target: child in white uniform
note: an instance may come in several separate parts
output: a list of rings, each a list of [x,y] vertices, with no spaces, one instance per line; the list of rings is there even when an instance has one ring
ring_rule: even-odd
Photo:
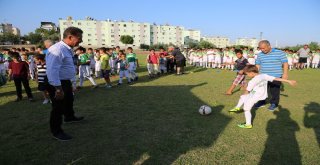
[[[280,78],[276,78],[272,76],[270,76],[266,74],[259,74],[258,68],[254,65],[247,65],[243,70],[243,71],[248,77],[252,78],[249,82],[247,88],[245,92],[240,98],[238,103],[235,108],[234,108],[228,111],[231,112],[239,112],[241,107],[243,106],[244,113],[245,115],[246,123],[240,124],[237,125],[241,128],[252,128],[252,119],[251,110],[255,103],[256,103],[261,100],[265,100],[268,96],[267,87],[268,82],[277,81],[286,82],[293,86],[297,83],[293,80],[288,80]]]
[[[314,52],[312,56],[313,56],[312,61],[312,68],[317,68],[320,60],[320,49],[319,49],[315,52]]]

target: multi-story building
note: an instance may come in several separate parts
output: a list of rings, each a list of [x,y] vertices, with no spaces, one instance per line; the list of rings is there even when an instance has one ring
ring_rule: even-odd
[[[62,38],[63,31],[68,27],[72,26],[77,27],[83,30],[83,41],[82,45],[87,46],[92,46],[96,47],[105,46],[127,46],[119,41],[122,35],[129,35],[133,37],[134,41],[133,45],[126,45],[129,46],[138,47],[142,44],[150,45],[150,23],[140,23],[131,21],[127,22],[121,21],[114,21],[108,20],[102,21],[98,21],[88,17],[84,20],[73,20],[70,16],[65,20],[59,19],[60,33]]]
[[[2,35],[4,33],[12,33],[12,34],[20,36],[20,32],[19,28],[15,27],[12,26],[12,24],[6,23],[1,23],[0,26],[0,35]]]
[[[12,33],[15,35],[20,36],[20,29],[16,27],[13,27],[12,29]]]
[[[155,24],[151,25],[151,40],[150,44],[152,45],[157,44],[172,44],[178,46],[182,46],[184,43],[184,28],[179,26],[171,26],[167,24],[165,25],[158,25]]]
[[[185,44],[189,42],[200,42],[201,38],[201,32],[199,30],[187,29],[188,30],[184,30],[184,36]]]
[[[89,17],[83,20],[73,20],[72,17],[68,17],[66,20],[60,19],[59,24],[61,37],[62,37],[64,30],[68,27],[72,26],[77,27],[83,30],[83,43],[80,45],[86,46],[99,47],[104,46],[108,46],[112,47],[117,46],[123,47],[124,46],[131,46],[137,48],[142,44],[148,45],[161,44],[171,44],[175,45],[180,46],[184,45],[184,38],[187,36],[195,40],[200,41],[200,31],[194,30],[188,30],[185,33],[184,27],[179,26],[163,25],[159,25],[147,23],[142,23],[131,21],[113,21],[109,20],[99,21]],[[128,35],[132,36],[134,40],[134,44],[126,45],[120,42],[120,37],[123,35]]]
[[[223,37],[218,36],[214,37],[202,37],[202,39],[209,42],[213,44],[217,47],[220,48],[224,48],[230,46],[230,39],[226,37]]]
[[[0,26],[0,34],[7,33],[12,33],[12,28],[13,28],[12,24],[6,23],[1,23]]]
[[[258,40],[255,38],[239,38],[236,40],[236,44],[234,45],[240,45],[249,46],[255,48],[258,46]]]
[[[49,31],[53,30],[56,31],[57,31],[57,26],[52,22],[41,22],[41,26],[40,27],[41,29],[45,29]]]

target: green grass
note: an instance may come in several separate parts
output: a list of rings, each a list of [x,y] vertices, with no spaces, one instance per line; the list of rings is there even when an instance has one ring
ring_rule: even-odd
[[[292,87],[285,84],[285,91],[281,93],[281,108],[273,113],[264,108],[254,111],[255,116],[253,129],[249,130],[238,129],[237,123],[244,121],[243,113],[237,114],[230,114],[226,111],[234,107],[242,91],[238,91],[231,96],[222,95],[233,80],[234,72],[206,69],[188,68],[189,74],[181,76],[168,75],[155,79],[148,79],[144,67],[139,69],[140,81],[132,86],[125,85],[109,89],[102,88],[91,89],[88,81],[84,84],[89,88],[85,88],[76,94],[74,106],[77,115],[85,115],[85,122],[70,124],[63,124],[64,130],[75,138],[68,142],[61,142],[51,139],[48,123],[51,105],[42,105],[42,99],[40,93],[36,91],[36,85],[33,81],[31,85],[37,101],[30,104],[26,99],[18,103],[14,103],[15,95],[15,89],[12,81],[4,88],[0,88],[0,164],[127,164],[286,164],[318,164],[320,160],[320,98],[319,94],[320,70],[291,71],[289,77],[298,81],[298,86]],[[209,116],[201,116],[198,112],[198,108],[205,104],[212,107],[213,113]],[[97,81],[102,84],[102,80]]]

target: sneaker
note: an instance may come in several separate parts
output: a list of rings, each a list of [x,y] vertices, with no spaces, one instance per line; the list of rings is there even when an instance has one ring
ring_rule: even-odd
[[[236,107],[230,110],[228,111],[231,112],[238,112],[242,109]]]
[[[268,108],[268,110],[273,112],[278,106],[275,104],[271,104]]]
[[[253,126],[251,125],[247,125],[244,123],[242,124],[238,124],[238,127],[248,129],[252,129]]]
[[[75,117],[68,119],[64,119],[65,124],[66,123],[70,123],[79,122],[85,119],[83,118],[85,117]]]
[[[98,85],[94,85],[93,84],[92,89],[94,89],[98,88]]]
[[[49,103],[49,99],[45,99],[43,102],[43,104],[48,104]]]
[[[116,84],[119,86],[120,86],[123,84],[121,83]]]
[[[69,135],[62,132],[63,133],[54,134],[53,137],[54,138],[60,141],[68,141],[72,139],[73,138]]]
[[[105,85],[106,88],[112,88],[112,85],[106,84],[108,85]]]
[[[258,108],[265,107],[265,103],[261,102],[263,103],[259,102],[255,104],[254,107],[254,108]]]

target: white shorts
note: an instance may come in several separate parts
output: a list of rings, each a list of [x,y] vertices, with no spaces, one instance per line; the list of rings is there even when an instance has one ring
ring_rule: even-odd
[[[292,58],[288,58],[288,65],[293,65],[293,59]]]
[[[313,64],[318,64],[320,60],[320,58],[318,57],[314,57],[312,61]]]
[[[215,58],[214,63],[221,64],[221,56],[215,56]]]
[[[232,57],[227,57],[225,62],[228,63],[232,63],[233,62]]]
[[[208,55],[208,62],[214,62],[215,58],[215,56],[213,55]]]
[[[255,104],[260,100],[253,97],[255,96],[253,96],[249,94],[244,94],[246,95],[242,95],[241,94],[240,99],[243,99],[244,103],[243,108],[245,111],[251,110],[254,105]]]

